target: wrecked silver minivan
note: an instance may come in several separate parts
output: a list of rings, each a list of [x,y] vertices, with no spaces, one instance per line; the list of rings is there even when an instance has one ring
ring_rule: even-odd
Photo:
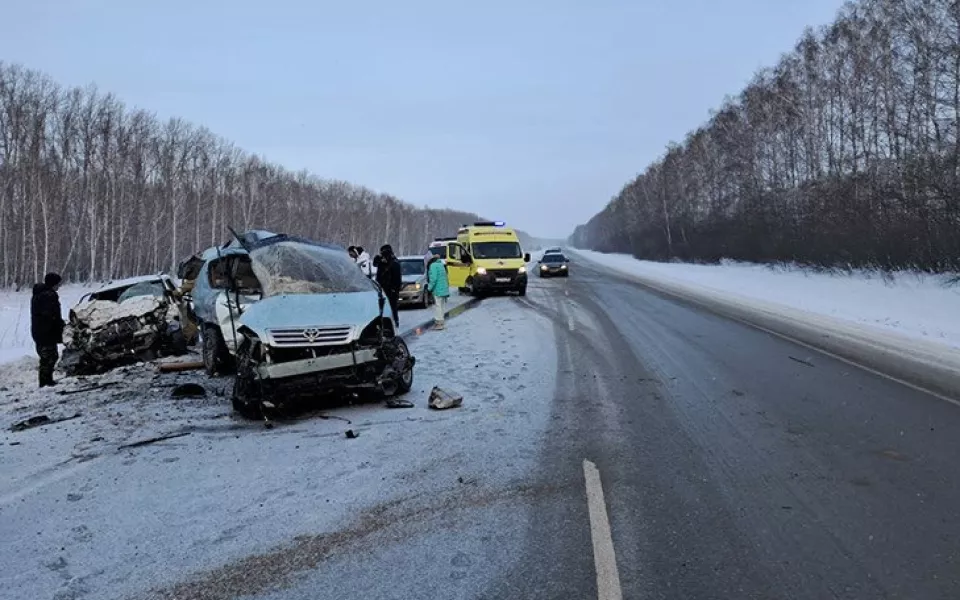
[[[284,235],[244,243],[261,292],[259,301],[246,307],[236,322],[239,341],[236,352],[237,373],[233,393],[234,408],[246,416],[259,417],[263,409],[281,405],[289,399],[347,392],[371,392],[389,397],[407,392],[412,388],[414,359],[394,326],[390,308],[378,286],[360,271],[342,248]]]

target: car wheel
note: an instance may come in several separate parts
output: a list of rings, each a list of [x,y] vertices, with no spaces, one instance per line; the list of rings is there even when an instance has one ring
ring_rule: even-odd
[[[414,380],[413,365],[411,364],[401,373],[398,382],[397,395],[408,393],[412,389]],[[403,338],[397,337],[396,340],[398,355],[406,359],[410,357],[409,349]]]
[[[211,326],[207,326],[203,328],[202,341],[202,356],[205,370],[210,377],[215,377],[228,371],[229,353],[227,350],[221,334],[217,328]]]
[[[525,296],[526,294],[526,285],[522,286],[524,287],[519,288],[518,292],[519,296]]]

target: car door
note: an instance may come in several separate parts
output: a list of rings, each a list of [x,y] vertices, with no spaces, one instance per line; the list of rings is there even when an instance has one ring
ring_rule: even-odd
[[[451,288],[463,288],[465,284],[470,271],[470,266],[464,262],[465,251],[461,245],[457,243],[451,243],[448,247],[447,267],[449,284]]]

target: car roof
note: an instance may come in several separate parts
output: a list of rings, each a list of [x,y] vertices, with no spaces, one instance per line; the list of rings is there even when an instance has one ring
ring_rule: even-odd
[[[138,276],[110,282],[95,290],[95,292],[107,291],[113,289],[123,287],[127,287],[141,283],[165,281],[172,281],[169,275],[161,273],[161,274]]]
[[[238,246],[229,247],[217,246],[213,246],[203,251],[200,258],[205,262],[212,260],[220,256],[239,255],[243,255],[248,254],[246,250]]]
[[[424,255],[405,255],[397,257],[397,260],[402,261],[424,261]]]

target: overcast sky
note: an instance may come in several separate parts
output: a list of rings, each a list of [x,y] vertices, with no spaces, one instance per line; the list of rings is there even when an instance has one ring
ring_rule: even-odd
[[[842,0],[355,0],[163,0],[1,0],[0,59],[44,71],[65,85],[94,83],[130,104],[149,109],[162,117],[181,116],[293,170],[305,168],[321,176],[348,180],[393,194],[415,204],[471,210],[545,236],[564,237],[598,211],[630,179],[674,141],[705,120],[726,94],[737,94],[758,67],[770,65],[793,46],[805,27],[829,23]]]

